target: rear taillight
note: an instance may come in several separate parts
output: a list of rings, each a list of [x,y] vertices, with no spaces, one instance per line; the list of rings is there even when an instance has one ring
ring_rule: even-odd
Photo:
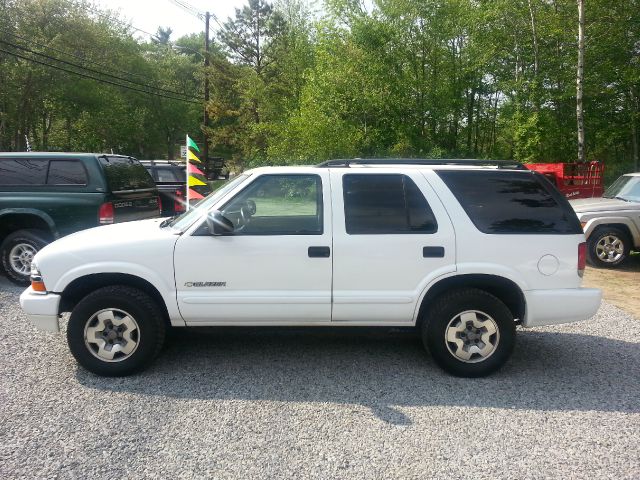
[[[184,194],[182,190],[177,190],[175,193],[174,206],[174,210],[176,213],[179,212],[184,212],[185,210],[185,201]]]
[[[99,209],[98,216],[99,224],[105,225],[106,224],[112,224],[114,221],[114,208],[112,202],[106,202],[101,205]]]
[[[578,264],[577,266],[578,274],[581,278],[583,276],[586,265],[587,246],[587,242],[581,242],[578,247]]]
[[[157,199],[157,203],[160,214],[161,216],[162,214],[162,207],[161,198],[158,194]]]

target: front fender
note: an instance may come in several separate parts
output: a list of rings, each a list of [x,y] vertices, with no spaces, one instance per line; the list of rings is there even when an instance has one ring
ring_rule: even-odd
[[[173,280],[173,276],[166,278],[146,266],[128,262],[105,262],[107,261],[82,264],[65,272],[56,282],[50,291],[60,293],[64,291],[68,285],[75,280],[82,277],[97,274],[111,273],[126,274],[140,278],[148,282],[156,288],[162,297],[167,308],[170,319],[182,323],[182,318],[177,308],[175,285]]]

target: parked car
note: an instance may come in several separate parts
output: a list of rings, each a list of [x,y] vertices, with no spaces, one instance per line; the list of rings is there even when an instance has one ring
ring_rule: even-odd
[[[588,244],[588,262],[595,267],[612,268],[621,265],[628,257],[632,250],[640,251],[640,173],[630,173],[620,177],[609,187],[601,198],[584,199],[570,201],[582,225]]]
[[[186,167],[184,163],[176,161],[158,160],[141,160],[142,165],[146,168],[153,178],[159,191],[162,205],[162,216],[172,216],[186,211]],[[205,197],[211,193],[211,188],[208,184],[190,187],[203,197]],[[198,203],[195,199],[192,204]]]
[[[435,362],[454,375],[474,377],[490,374],[506,362],[514,347],[517,324],[532,327],[584,320],[594,315],[600,305],[601,290],[580,288],[586,255],[583,231],[567,200],[541,175],[514,164],[457,161],[357,160],[328,162],[315,167],[263,167],[240,174],[193,209],[173,219],[142,221],[90,230],[58,241],[39,251],[32,265],[32,285],[19,298],[28,319],[42,330],[58,331],[60,314],[71,312],[66,334],[70,350],[82,367],[101,375],[127,375],[148,365],[160,350],[167,328],[206,326],[300,326],[417,327]]]
[[[30,152],[26,153],[0,153],[0,252],[3,267],[8,278],[15,283],[29,285],[31,259],[40,249],[53,240],[77,231],[96,226],[155,217],[159,215],[158,192],[151,178],[138,161],[131,157],[85,153],[67,153]]]

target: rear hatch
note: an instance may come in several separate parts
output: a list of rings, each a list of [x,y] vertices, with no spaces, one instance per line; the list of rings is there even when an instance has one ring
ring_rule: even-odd
[[[102,167],[105,173],[108,191],[107,202],[112,204],[113,216],[113,223],[130,221],[158,217],[160,213],[158,191],[152,177],[147,171],[136,159],[129,157],[104,155],[99,158]]]

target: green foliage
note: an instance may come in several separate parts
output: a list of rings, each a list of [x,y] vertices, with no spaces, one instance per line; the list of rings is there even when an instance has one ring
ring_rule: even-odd
[[[211,45],[210,68],[203,70],[202,32],[171,42],[169,27],[159,28],[156,40],[142,43],[112,12],[93,13],[89,4],[67,0],[0,0],[0,40],[17,42],[13,34],[108,66],[100,68],[133,74],[133,78],[161,88],[183,92],[195,99],[202,97],[205,74],[210,85],[208,138],[211,156],[221,156],[231,162],[231,171],[267,164],[313,164],[330,158],[367,156],[511,158],[527,162],[572,161],[577,157],[576,120],[577,5],[573,0],[326,0],[321,13],[314,11],[309,0],[250,0],[225,22]],[[201,143],[202,106],[127,91],[21,60],[0,51],[0,149],[23,149],[26,134],[36,149],[111,150],[146,157],[175,155],[174,148],[188,131]],[[640,168],[637,164],[640,126],[640,1],[589,0],[586,4],[586,51],[584,99],[587,160],[604,160],[609,175]]]
[[[26,136],[34,150],[50,150],[114,152],[136,155],[141,158],[160,158],[175,155],[175,145],[181,143],[186,131],[197,132],[200,127],[201,108],[196,105],[151,95],[89,79],[0,52],[0,150],[24,150]],[[182,93],[195,101],[200,95],[200,81],[193,75],[199,68],[189,55],[172,50],[169,43],[170,29],[159,28],[157,38],[147,44],[135,39],[127,25],[110,13],[97,11],[88,3],[65,0],[2,0],[0,4],[0,48],[50,64],[143,90],[150,85],[154,91],[158,88]],[[60,59],[82,66],[78,68],[54,59]],[[26,51],[20,47],[30,49],[43,55]]]

